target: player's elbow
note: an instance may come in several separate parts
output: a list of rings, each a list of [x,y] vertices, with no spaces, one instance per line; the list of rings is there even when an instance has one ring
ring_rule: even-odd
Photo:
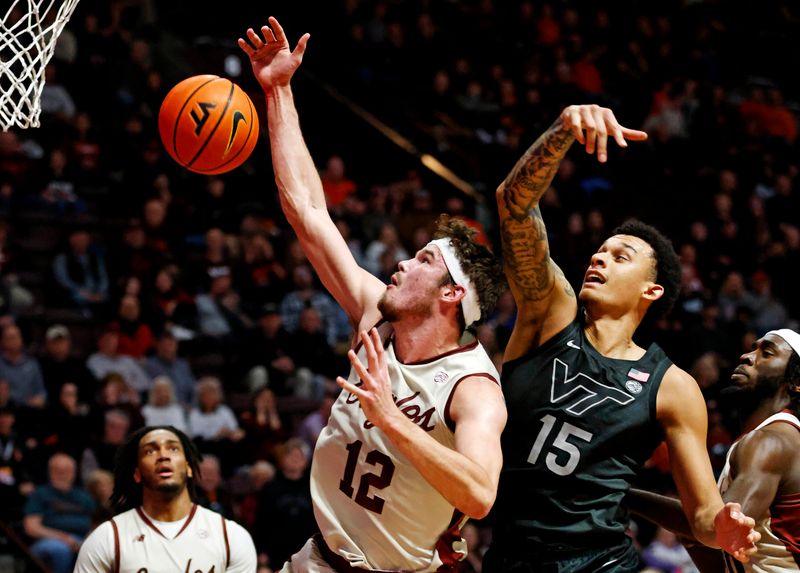
[[[489,513],[494,503],[496,496],[496,490],[488,488],[482,491],[475,491],[459,508],[467,517],[478,520],[485,518]]]

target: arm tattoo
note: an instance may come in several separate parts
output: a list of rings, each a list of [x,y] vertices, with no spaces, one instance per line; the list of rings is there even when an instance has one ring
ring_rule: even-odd
[[[573,132],[563,128],[560,117],[528,150],[518,162],[503,183],[505,203],[512,217],[520,223],[528,217],[531,210],[547,190],[556,173],[561,161],[575,138]]]
[[[538,205],[539,200],[548,188],[562,159],[574,140],[573,132],[562,127],[562,121],[558,119],[531,147],[517,163],[502,185],[504,202],[510,216],[502,217],[501,228],[503,251],[508,278],[514,283],[527,301],[536,302],[545,300],[556,286],[556,274],[551,266],[546,230]],[[567,294],[574,295],[562,272],[560,281]]]
[[[550,259],[546,233],[539,209],[536,207],[526,220],[520,221],[513,217],[505,218],[502,222],[502,235],[503,255],[506,262],[505,267],[510,279],[515,283],[527,301],[539,301],[545,299],[550,293],[555,285],[553,273],[549,271]]]

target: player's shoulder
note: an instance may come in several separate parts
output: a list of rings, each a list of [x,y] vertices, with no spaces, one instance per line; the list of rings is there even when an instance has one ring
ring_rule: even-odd
[[[800,433],[797,428],[790,424],[779,422],[774,422],[770,424],[752,431],[742,437],[736,445],[732,458],[733,465],[739,467],[746,462],[748,466],[755,466],[764,471],[774,471],[780,473],[787,465],[795,462],[797,450],[800,445]]]
[[[705,401],[696,380],[687,372],[674,364],[671,364],[664,375],[657,394],[657,410],[659,419],[663,421],[684,421],[697,418],[702,410],[702,415],[706,415],[706,408]]]

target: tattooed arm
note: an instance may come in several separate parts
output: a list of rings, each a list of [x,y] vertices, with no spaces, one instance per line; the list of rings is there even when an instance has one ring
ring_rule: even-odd
[[[503,253],[506,273],[518,308],[518,315],[514,331],[505,352],[505,361],[519,357],[533,347],[537,347],[562,329],[574,318],[577,306],[574,292],[560,269],[551,259],[545,226],[539,208],[539,201],[550,185],[564,156],[576,139],[585,146],[587,153],[596,153],[600,163],[607,160],[607,143],[609,135],[622,147],[627,147],[626,139],[645,140],[646,133],[621,127],[610,110],[593,105],[567,107],[554,123],[526,152],[499,187],[496,194],[500,218]]]

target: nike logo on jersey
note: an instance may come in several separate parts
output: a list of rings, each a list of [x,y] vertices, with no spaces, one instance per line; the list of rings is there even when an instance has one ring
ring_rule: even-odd
[[[556,358],[553,363],[551,390],[551,403],[557,403],[569,397],[579,398],[565,410],[574,415],[582,415],[592,408],[608,400],[612,401],[620,405],[626,405],[635,400],[633,396],[615,387],[604,384],[582,373],[578,373],[570,378],[569,373],[569,368],[567,364]]]
[[[568,347],[576,349],[580,349],[582,348],[574,343],[574,340],[570,339],[566,344]]]

